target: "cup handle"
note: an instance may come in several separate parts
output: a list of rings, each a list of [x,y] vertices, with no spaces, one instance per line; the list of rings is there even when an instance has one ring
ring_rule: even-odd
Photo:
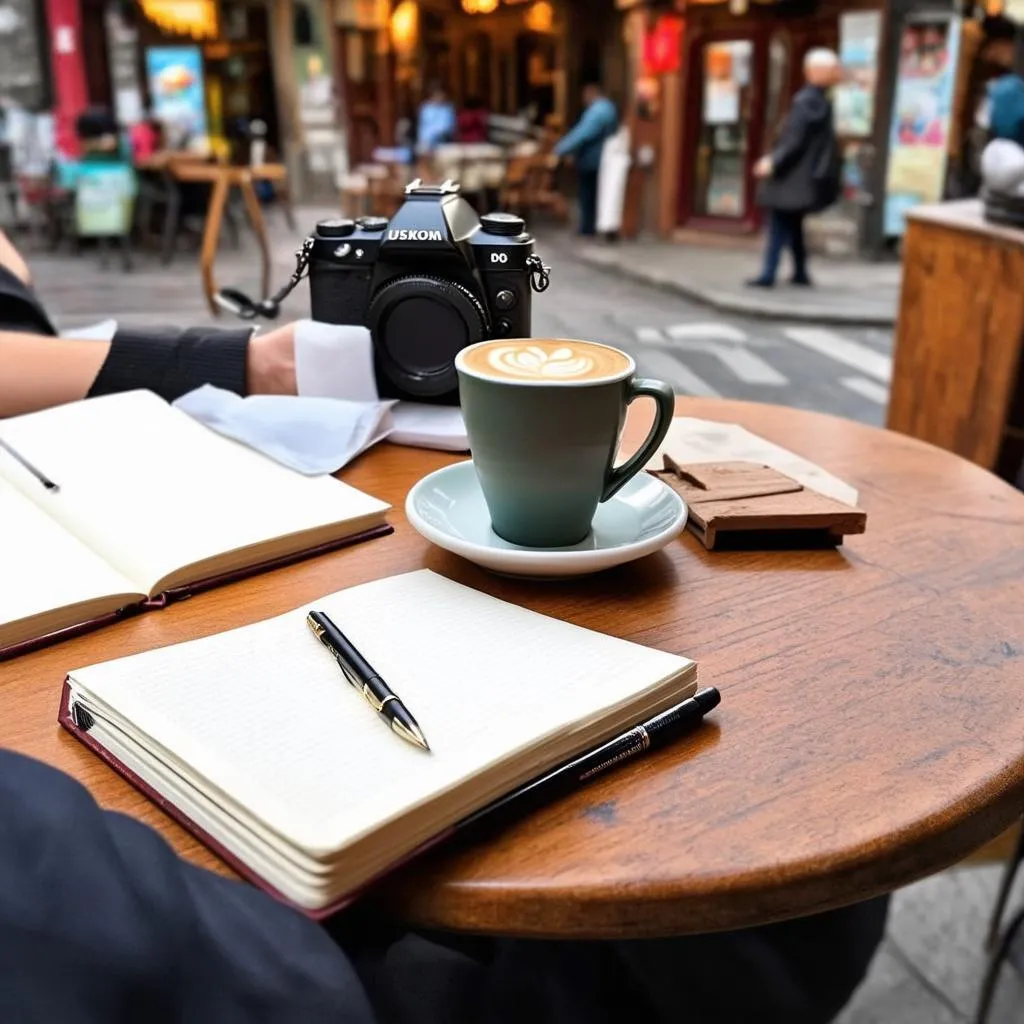
[[[675,413],[675,397],[672,387],[667,383],[650,379],[636,379],[631,382],[627,406],[640,397],[650,397],[656,402],[656,418],[652,429],[640,450],[621,466],[612,468],[609,472],[601,499],[602,504],[612,498],[627,483],[642,470],[664,440]]]

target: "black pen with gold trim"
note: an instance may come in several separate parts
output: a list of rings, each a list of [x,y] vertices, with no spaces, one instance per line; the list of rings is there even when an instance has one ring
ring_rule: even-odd
[[[718,689],[708,688],[696,693],[688,699],[668,709],[597,748],[527,783],[460,822],[452,831],[461,833],[466,830],[502,827],[509,822],[568,793],[573,792],[588,781],[621,764],[661,748],[700,726],[706,716],[719,705],[721,698]]]
[[[426,751],[430,749],[422,730],[403,703],[342,632],[327,615],[321,612],[310,612],[307,617],[307,624],[313,633],[334,657],[348,682],[360,692],[369,705],[389,726],[395,733],[410,743]]]

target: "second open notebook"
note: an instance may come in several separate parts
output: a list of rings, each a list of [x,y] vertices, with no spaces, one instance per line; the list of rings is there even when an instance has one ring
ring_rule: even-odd
[[[215,636],[73,671],[65,684],[60,722],[252,881],[316,917],[338,909],[365,886],[475,812],[523,783],[690,696],[696,690],[696,666],[691,660],[570,625],[495,599],[424,570],[355,587],[273,619]],[[430,739],[431,753],[421,752],[391,732],[345,681],[334,659],[313,637],[304,621],[309,610],[326,611],[404,701]]]

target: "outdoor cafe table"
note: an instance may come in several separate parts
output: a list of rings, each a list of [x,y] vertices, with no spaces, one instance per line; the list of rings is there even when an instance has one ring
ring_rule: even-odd
[[[680,413],[736,423],[812,459],[859,488],[868,530],[834,551],[707,552],[688,534],[655,556],[589,579],[556,583],[501,579],[428,545],[403,518],[404,499],[415,480],[453,460],[449,455],[382,446],[342,473],[344,480],[393,503],[396,534],[209,593],[0,665],[0,687],[7,711],[0,721],[0,745],[33,755],[79,778],[104,805],[146,820],[193,861],[228,874],[228,869],[55,724],[66,670],[250,623],[368,580],[425,567],[532,609],[698,660],[701,685],[719,687],[723,701],[706,728],[661,753],[630,763],[487,840],[442,848],[384,881],[368,896],[384,910],[416,925],[519,936],[639,937],[743,927],[868,899],[951,865],[1008,827],[1024,809],[1024,496],[971,462],[913,439],[807,411],[705,399],[680,399]],[[647,414],[638,408],[627,430],[637,439]],[[458,623],[451,624],[453,657],[457,656]]]
[[[178,182],[199,182],[211,184],[212,188],[205,224],[200,261],[204,295],[212,313],[219,316],[220,308],[214,299],[218,289],[215,281],[214,266],[228,198],[231,188],[238,188],[260,249],[261,265],[261,298],[269,297],[271,261],[267,232],[259,201],[253,186],[253,181],[267,181],[280,184],[287,180],[287,170],[282,164],[265,164],[257,166],[237,166],[215,163],[175,162],[169,167],[172,174]]]

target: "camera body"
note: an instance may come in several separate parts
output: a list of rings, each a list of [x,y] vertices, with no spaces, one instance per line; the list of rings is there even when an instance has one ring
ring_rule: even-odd
[[[522,218],[497,212],[480,218],[452,182],[426,187],[416,180],[406,190],[404,204],[390,221],[375,217],[320,221],[312,238],[309,263],[312,318],[320,322],[367,326],[372,333],[378,389],[382,398],[441,404],[458,404],[458,380],[453,361],[460,350],[474,343],[504,337],[530,337],[532,329],[532,290],[547,288],[547,270],[535,255],[533,241]]]

